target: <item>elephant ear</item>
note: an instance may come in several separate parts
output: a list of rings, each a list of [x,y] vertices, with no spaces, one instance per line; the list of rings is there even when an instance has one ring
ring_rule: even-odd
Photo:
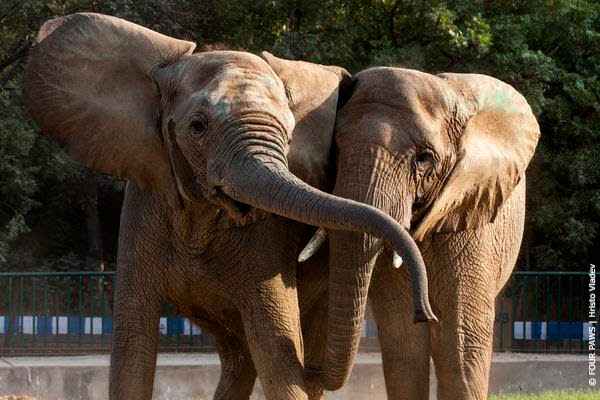
[[[167,154],[164,150],[158,128],[160,92],[151,76],[155,71],[193,52],[195,43],[174,39],[121,19],[100,14],[80,13],[47,21],[39,31],[36,44],[31,52],[24,79],[24,99],[27,110],[44,133],[60,142],[71,157],[86,166],[102,172],[133,180],[142,188],[155,191],[171,193],[176,190]]]
[[[476,228],[484,224],[494,221],[502,204],[511,194],[514,188],[522,177],[528,164],[534,153],[540,133],[538,124],[525,98],[509,85],[489,76],[474,74],[440,74],[439,77],[447,82],[457,93],[456,118],[463,129],[457,131],[458,158],[439,195],[415,231],[415,239],[420,240],[429,232],[449,232]]]
[[[355,81],[345,69],[334,66],[325,66],[308,62],[287,60],[276,57],[267,52],[262,52],[261,56],[281,79],[285,87],[289,106],[294,116],[296,122],[291,138],[289,151],[287,155],[290,171],[309,184],[322,190],[327,190],[330,183],[328,175],[335,120],[338,107],[349,97]]]

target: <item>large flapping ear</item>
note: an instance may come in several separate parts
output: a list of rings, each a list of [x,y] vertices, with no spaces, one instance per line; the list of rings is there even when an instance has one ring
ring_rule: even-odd
[[[69,155],[86,166],[103,172],[133,180],[142,188],[162,192],[176,190],[167,154],[164,150],[157,125],[159,114],[160,93],[151,75],[154,71],[193,51],[195,44],[166,36],[124,20],[106,15],[81,13],[47,21],[39,31],[36,46],[32,49],[24,79],[24,97],[26,108],[43,132],[63,144]]]
[[[525,98],[509,85],[489,76],[474,74],[440,74],[440,78],[446,81],[457,93],[456,114],[464,128],[457,133],[458,159],[439,194],[415,232],[415,239],[420,240],[429,232],[448,232],[475,228],[487,223],[493,222],[502,204],[511,194],[514,188],[522,177],[528,164],[534,153],[540,133],[538,124]]]
[[[294,116],[296,123],[292,135],[288,157],[290,171],[309,184],[322,190],[326,189],[329,183],[327,174],[329,169],[330,155],[337,109],[339,105],[338,100],[342,103],[351,92],[354,80],[345,69],[334,66],[326,66],[300,61],[294,61],[278,58],[267,52],[262,52],[261,56],[271,67],[280,78],[285,86],[290,108]]]

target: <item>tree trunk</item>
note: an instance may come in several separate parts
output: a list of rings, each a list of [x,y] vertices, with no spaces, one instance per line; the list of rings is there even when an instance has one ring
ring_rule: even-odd
[[[99,179],[95,176],[90,176],[86,181],[84,187],[84,207],[86,222],[88,241],[88,255],[86,258],[86,264],[91,267],[91,270],[100,272],[104,271],[104,251],[102,235],[102,230],[99,213],[98,202]],[[95,286],[94,293],[97,298],[107,298],[105,291],[104,277],[100,276],[96,277],[92,277],[88,283],[89,287]],[[102,309],[101,313],[103,313],[104,304],[101,305]],[[90,298],[90,302],[96,300]]]
[[[96,177],[91,177],[86,180],[84,191],[84,208],[88,239],[88,261],[92,266],[92,270],[97,271],[104,271],[104,254],[101,225],[100,220],[98,206],[98,181]]]

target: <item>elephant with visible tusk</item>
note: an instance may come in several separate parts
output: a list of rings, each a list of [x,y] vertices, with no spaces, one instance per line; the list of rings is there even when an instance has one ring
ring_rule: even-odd
[[[413,324],[410,274],[398,253],[381,240],[368,235],[319,228],[299,255],[298,288],[306,363],[309,373],[310,400],[322,399],[324,389],[335,390],[342,386],[350,374],[357,350],[361,323],[364,316],[367,293],[377,322],[388,399],[429,399],[430,358],[433,358],[438,382],[438,397],[442,399],[486,399],[492,347],[495,297],[510,276],[520,247],[525,216],[525,172],[539,139],[539,126],[525,98],[509,85],[489,76],[474,74],[446,74],[434,75],[406,69],[379,67],[358,72],[349,97],[337,115],[332,163],[336,163],[333,194],[375,206],[385,211],[410,230],[425,258],[432,306],[440,321],[435,324]],[[253,383],[229,380],[235,388]]]
[[[523,231],[525,208],[525,171],[534,153],[540,133],[538,124],[525,98],[509,85],[489,76],[474,74],[430,74],[398,68],[378,67],[358,72],[352,95],[338,114],[335,135],[337,170],[334,194],[372,205],[388,213],[412,233],[425,259],[432,307],[439,319],[439,324],[413,325],[408,313],[413,306],[404,293],[411,283],[405,269],[396,270],[400,256],[377,239],[361,233],[319,230],[301,253],[301,260],[307,260],[329,236],[329,274],[334,277],[361,261],[364,265],[360,289],[351,292],[330,278],[329,308],[328,337],[333,335],[352,349],[348,357],[337,361],[346,373],[322,377],[323,387],[334,390],[342,385],[351,371],[360,324],[339,337],[339,307],[345,307],[347,319],[362,320],[367,292],[378,326],[388,398],[393,399],[428,399],[430,356],[434,362],[438,383],[438,397],[442,399],[486,399],[492,348],[495,298],[509,277],[517,258]],[[306,330],[305,341],[318,349],[306,349],[316,362],[327,366],[330,348]],[[303,310],[303,325],[314,327],[327,320],[315,310]],[[319,304],[327,301],[323,294],[320,301],[314,301],[308,306],[319,310]],[[315,293],[305,294],[300,290],[300,297],[316,298]]]
[[[282,60],[265,53],[260,56],[232,51],[193,53],[195,43],[174,39],[115,17],[82,13],[51,20],[42,25],[24,77],[24,105],[43,132],[63,144],[69,155],[89,168],[129,179],[121,218],[109,390],[111,399],[151,399],[155,367],[160,309],[166,301],[175,304],[180,312],[215,335],[223,363],[222,378],[215,397],[219,399],[247,398],[257,374],[268,399],[307,399],[296,283],[296,256],[299,245],[297,221],[334,230],[365,232],[382,240],[403,257],[413,279],[414,308],[411,313],[417,321],[435,320],[427,295],[427,279],[423,261],[415,242],[397,221],[374,207],[319,191],[328,162],[339,91],[351,77],[341,68]],[[330,284],[334,287],[352,285],[348,270]],[[332,373],[338,374],[336,363],[345,347],[330,352]],[[241,388],[229,384],[234,380]]]

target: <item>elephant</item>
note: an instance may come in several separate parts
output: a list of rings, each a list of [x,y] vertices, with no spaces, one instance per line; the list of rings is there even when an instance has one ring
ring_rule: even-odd
[[[401,255],[411,273],[414,321],[436,321],[428,300],[428,285],[424,262],[414,240],[403,226],[378,208],[326,193],[327,172],[337,106],[351,77],[343,68],[280,59],[265,52],[260,55],[234,51],[193,52],[195,43],[175,39],[115,17],[83,12],[47,21],[40,29],[24,75],[24,105],[42,132],[62,144],[71,158],[94,170],[128,179],[120,224],[109,387],[110,399],[151,399],[155,369],[161,305],[172,302],[180,313],[215,335],[223,364],[222,375],[215,397],[221,399],[247,398],[247,383],[259,377],[267,399],[306,399],[311,379],[305,373],[296,276],[299,233],[309,225],[335,230],[360,231],[381,239],[385,245]],[[344,285],[349,271],[330,285]],[[329,372],[338,374],[335,360]],[[344,342],[336,351],[346,351]]]
[[[356,321],[344,331],[346,337],[339,338],[339,313],[331,305],[335,280],[329,279],[329,313],[337,315],[327,322],[327,335],[347,341],[347,358],[340,360],[342,375],[320,377],[321,387],[330,390],[338,389],[348,378],[356,352],[360,326],[368,296],[378,328],[387,393],[390,399],[429,399],[430,362],[432,357],[438,381],[438,397],[444,399],[486,399],[492,350],[495,298],[510,276],[516,262],[523,234],[525,210],[525,171],[534,153],[540,134],[539,126],[526,99],[508,84],[486,75],[447,73],[437,75],[401,68],[375,67],[358,72],[351,96],[337,115],[335,132],[336,176],[333,194],[375,206],[390,215],[409,231],[417,242],[426,264],[431,305],[440,323],[415,325],[410,320],[411,300],[404,295],[411,282],[406,269],[396,270],[400,263],[400,257],[369,234],[319,229],[304,258],[309,257],[328,236],[330,275],[339,276],[338,269],[357,274],[356,264],[363,264],[357,286],[341,285],[348,300],[344,320]],[[329,349],[307,333],[306,341],[317,347],[315,360],[324,360],[319,368],[328,369]],[[307,326],[318,326],[319,313],[303,309]],[[328,302],[325,295],[315,303]]]
[[[486,399],[492,348],[495,298],[514,268],[523,233],[525,209],[525,170],[534,153],[540,133],[538,124],[525,98],[509,85],[489,76],[474,74],[430,74],[401,68],[375,67],[357,73],[349,98],[337,113],[332,162],[336,163],[333,194],[375,206],[389,214],[410,231],[424,257],[428,276],[430,300],[440,323],[415,325],[411,319],[410,276],[399,255],[367,234],[319,229],[299,256],[309,264],[298,266],[298,289],[306,366],[311,378],[310,399],[321,399],[325,390],[338,390],[349,377],[358,346],[360,324],[364,317],[367,293],[378,328],[387,393],[390,399],[429,399],[430,357],[438,377],[438,397],[445,399]],[[329,354],[331,338],[347,348],[337,365],[340,375],[332,375],[327,364],[336,360]],[[229,383],[250,393],[253,383],[233,380]],[[350,276],[341,284],[331,278],[340,275],[336,269],[345,269]],[[339,287],[346,291],[341,301],[336,298]],[[346,310],[345,318],[337,319],[343,306]],[[328,237],[330,245],[318,250]],[[351,326],[340,328],[342,322],[351,322]]]

